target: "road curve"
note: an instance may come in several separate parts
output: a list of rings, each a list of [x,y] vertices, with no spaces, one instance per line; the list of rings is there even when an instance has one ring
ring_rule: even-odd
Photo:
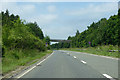
[[[70,54],[65,52],[59,51],[54,51],[53,55],[48,58],[39,65],[37,66],[29,72],[25,74],[22,76],[20,77],[23,78],[105,78],[101,73],[91,67],[92,66],[87,65],[87,63],[85,63],[75,58],[75,56],[68,55]]]

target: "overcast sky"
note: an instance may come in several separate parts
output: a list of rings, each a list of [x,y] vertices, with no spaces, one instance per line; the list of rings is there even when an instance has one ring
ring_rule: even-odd
[[[76,32],[76,30],[79,30],[81,32],[85,30],[92,22],[96,22],[102,18],[107,18],[107,19],[112,15],[117,14],[118,7],[118,3],[116,2],[6,2],[2,3],[2,9],[0,10],[5,11],[7,8],[11,14],[12,13],[21,17],[21,19],[25,20],[28,22],[32,22],[36,21],[46,36],[47,35],[51,37],[49,38],[56,39],[67,39],[68,36],[74,36]]]

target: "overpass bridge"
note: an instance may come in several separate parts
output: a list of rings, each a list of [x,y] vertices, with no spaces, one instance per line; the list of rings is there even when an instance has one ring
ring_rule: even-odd
[[[68,42],[68,43],[72,41],[73,40],[67,40],[55,39],[50,39],[51,42]]]

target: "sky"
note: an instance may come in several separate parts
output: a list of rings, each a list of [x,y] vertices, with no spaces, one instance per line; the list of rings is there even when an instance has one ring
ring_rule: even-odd
[[[113,15],[117,14],[118,10],[118,3],[116,2],[2,2],[2,8],[0,8],[1,11],[6,11],[4,10],[8,9],[11,15],[12,13],[21,17],[21,19],[26,20],[26,22],[37,22],[37,23],[42,30],[44,34],[44,35],[48,35],[51,39],[67,39],[69,35],[70,36],[74,36],[77,30],[79,30],[79,32],[82,32],[87,29],[87,25],[88,27],[91,23],[99,21],[102,18],[107,18],[107,19],[112,15]]]

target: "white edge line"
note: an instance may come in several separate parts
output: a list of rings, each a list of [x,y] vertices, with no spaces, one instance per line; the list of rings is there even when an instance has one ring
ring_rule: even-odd
[[[66,52],[71,52],[80,53],[88,55],[100,57],[110,59],[116,60],[120,60],[119,58],[112,58],[114,57],[100,55],[88,53],[83,52],[71,51],[67,50],[69,51],[66,50]]]
[[[16,78],[19,78],[23,76],[24,75],[29,72],[37,66],[34,66],[27,71],[18,77]]]
[[[76,58],[76,56],[72,56],[75,58]]]
[[[19,78],[23,76],[35,68],[37,66],[34,66],[28,70],[21,75],[16,78]],[[39,65],[44,61],[50,57],[50,56],[54,54],[52,52],[52,54],[48,56],[47,58],[42,60],[42,61],[37,64],[38,65]]]
[[[82,60],[80,61],[85,64],[88,63]]]
[[[104,74],[102,75],[111,80],[116,80],[114,79],[110,76],[108,74]]]
[[[115,58],[108,56],[98,55],[89,53],[81,52],[75,52],[78,53],[83,53],[83,54],[95,56],[104,58],[116,60],[119,60],[119,58]],[[74,52],[76,51],[71,51]]]
[[[45,59],[43,60],[36,65],[40,65],[43,61],[47,60]]]

